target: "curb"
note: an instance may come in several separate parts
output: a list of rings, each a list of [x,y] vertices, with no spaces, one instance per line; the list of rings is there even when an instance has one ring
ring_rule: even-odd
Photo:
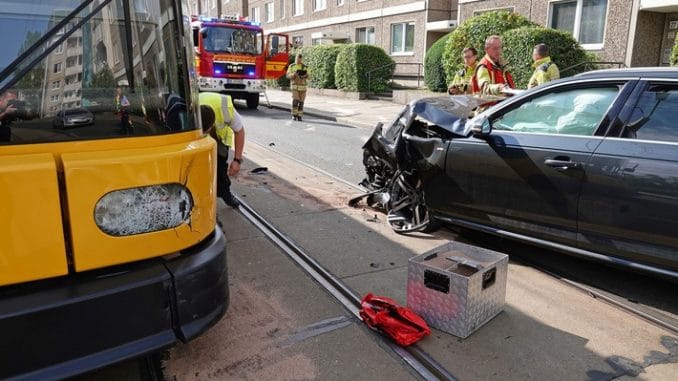
[[[373,129],[376,126],[369,124],[360,122],[355,120],[351,118],[330,116],[320,110],[314,109],[305,109],[303,114],[320,119],[327,120],[339,123],[348,125],[357,128]],[[278,103],[271,102],[271,106],[269,108],[275,109],[288,112],[291,112],[291,108],[288,106],[284,106]]]

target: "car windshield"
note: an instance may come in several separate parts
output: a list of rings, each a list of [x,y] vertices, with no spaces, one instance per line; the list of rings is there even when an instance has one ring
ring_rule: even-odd
[[[87,110],[81,109],[72,109],[74,110],[69,110],[65,111],[65,115],[67,116],[76,115],[87,114],[88,112]]]
[[[259,31],[242,28],[235,28],[210,26],[201,29],[204,49],[209,52],[225,53],[244,54],[258,55],[262,53],[263,48],[262,44],[263,40]]]

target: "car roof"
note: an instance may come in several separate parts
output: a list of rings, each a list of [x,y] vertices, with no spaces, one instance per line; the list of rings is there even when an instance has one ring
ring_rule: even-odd
[[[657,78],[678,79],[678,67],[643,67],[641,68],[604,69],[585,72],[576,75],[575,78],[599,78],[603,79],[608,78],[633,77],[648,77]]]

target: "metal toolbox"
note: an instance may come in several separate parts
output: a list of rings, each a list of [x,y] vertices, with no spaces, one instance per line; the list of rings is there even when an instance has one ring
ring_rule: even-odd
[[[465,338],[498,314],[503,308],[505,301],[508,261],[508,255],[458,242],[450,242],[444,245],[410,259],[408,267],[407,305],[424,319],[430,326],[462,338]]]

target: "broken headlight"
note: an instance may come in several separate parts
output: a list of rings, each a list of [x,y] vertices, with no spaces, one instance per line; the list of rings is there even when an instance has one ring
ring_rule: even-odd
[[[191,211],[193,207],[193,200],[190,192],[185,186],[175,183],[170,184],[157,185],[117,190],[106,194],[96,204],[94,214],[96,225],[104,232],[113,236],[126,236],[175,228],[180,225],[189,221]]]

